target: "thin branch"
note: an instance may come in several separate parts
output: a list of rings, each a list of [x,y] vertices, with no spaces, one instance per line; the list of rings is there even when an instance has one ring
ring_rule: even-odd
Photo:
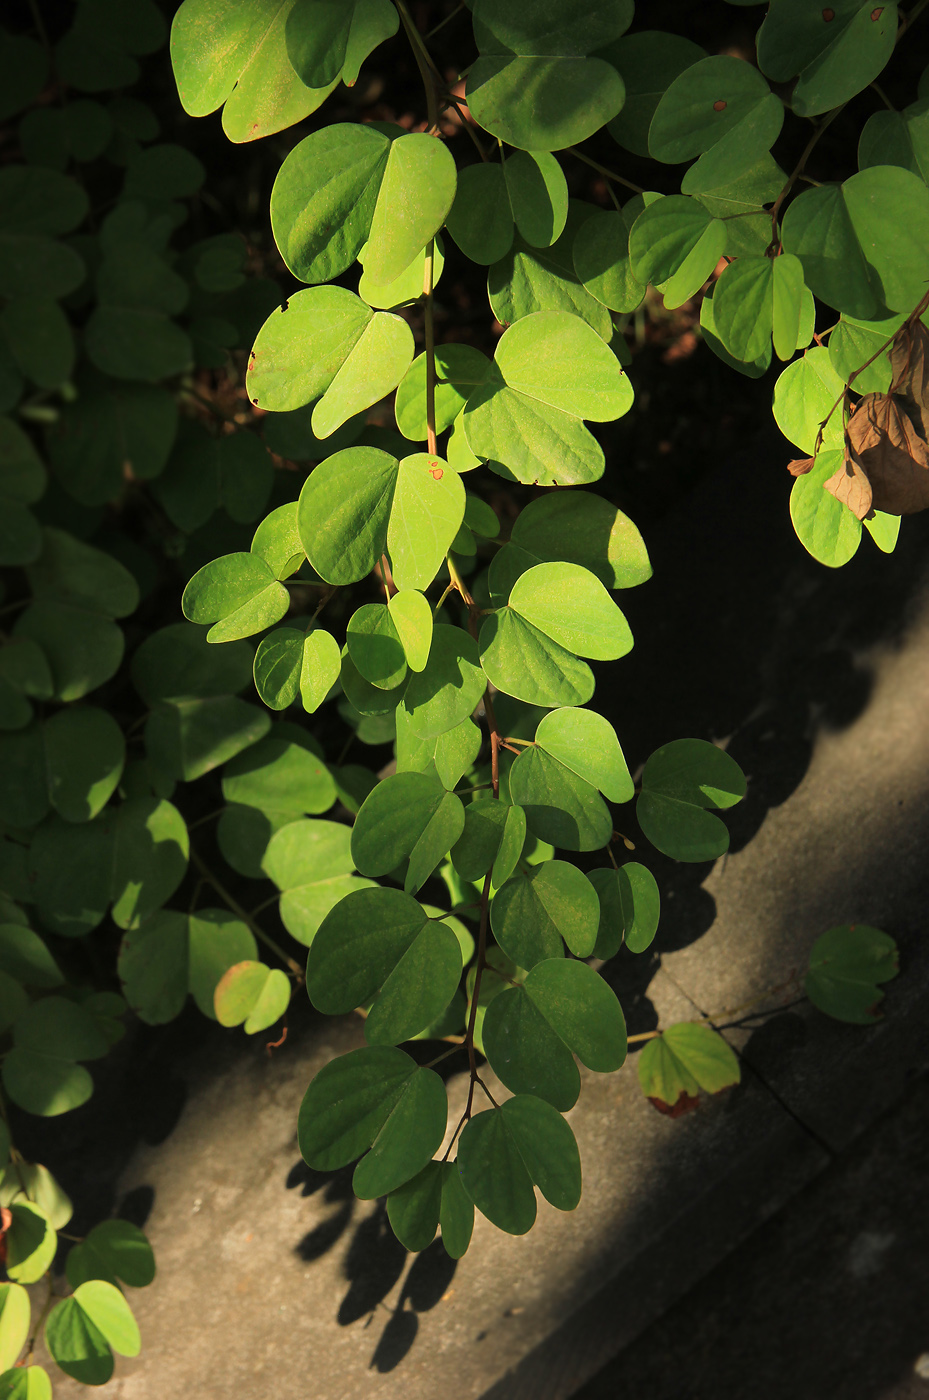
[[[644,194],[644,189],[589,157],[575,147],[568,146],[563,149],[574,155],[583,162],[609,179],[623,185],[638,194]]]
[[[460,3],[442,20],[436,25],[426,34],[425,38],[430,39],[466,8],[464,0],[460,0]]]
[[[772,238],[768,248],[772,248],[778,244],[777,231],[777,222],[781,208],[797,180],[805,170],[806,162],[823,134],[847,104],[842,104],[826,114],[809,139],[795,167],[777,197],[771,211]]]
[[[427,451],[431,454],[437,454],[436,412],[435,407],[436,374],[434,332],[434,299],[433,288],[435,240],[431,238],[425,250],[423,292],[425,300],[424,319],[426,374],[425,396],[426,400],[427,438]]]
[[[209,883],[227,906],[252,932],[256,938],[275,953],[289,969],[295,977],[302,981],[304,976],[303,968],[292,958],[266,933],[225,888],[206,864],[196,849],[192,847],[190,853],[190,859],[205,882]]]
[[[438,76],[438,71],[409,13],[405,0],[394,0],[419,68],[425,91],[427,107],[429,130],[434,132],[438,130],[438,110],[434,74]]]

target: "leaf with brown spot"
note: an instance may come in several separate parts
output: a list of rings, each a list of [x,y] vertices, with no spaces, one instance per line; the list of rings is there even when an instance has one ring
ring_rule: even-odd
[[[873,508],[890,514],[901,515],[918,512],[929,507],[929,448],[910,420],[900,399],[885,394],[869,394],[862,398],[848,424],[847,435],[849,453],[870,481]]]
[[[894,338],[890,352],[890,358],[893,377],[893,392],[901,393],[914,401],[922,407],[929,409],[929,329],[919,319],[912,323],[904,323]]]
[[[851,510],[858,520],[862,520],[872,512],[872,489],[868,476],[852,452],[846,432],[846,453],[843,465],[827,480],[823,483],[823,488]]]

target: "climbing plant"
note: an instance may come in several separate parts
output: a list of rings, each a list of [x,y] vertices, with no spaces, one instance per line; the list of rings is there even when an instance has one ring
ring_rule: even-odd
[[[154,1277],[152,1250],[135,1224],[109,1218],[70,1242],[64,1291],[49,1271],[72,1209],[60,1185],[14,1145],[18,1110],[49,1117],[80,1107],[94,1089],[88,1069],[123,1034],[127,1009],[152,1026],[173,1020],[191,997],[204,1016],[281,1044],[295,993],[326,1014],[360,1013],[366,1043],[322,1068],[299,1106],[299,1147],[312,1168],[354,1167],[356,1195],[384,1198],[395,1234],[411,1250],[440,1237],[456,1259],[469,1247],[475,1209],[513,1235],[534,1225],[537,1191],[562,1211],[579,1203],[582,1165],[566,1115],[581,1092],[577,1060],[594,1073],[618,1070],[628,1048],[621,1004],[597,968],[621,949],[645,952],[658,931],[660,896],[645,844],[678,861],[710,862],[729,848],[723,813],[745,795],[745,776],[720,746],[671,734],[633,781],[615,728],[594,707],[594,663],[621,663],[634,641],[615,594],[647,582],[652,567],[637,526],[597,490],[606,458],[591,429],[627,414],[635,399],[625,323],[656,291],[669,309],[697,300],[703,340],[733,371],[757,378],[778,358],[774,419],[800,452],[789,507],[801,543],[825,565],[847,563],[866,529],[881,550],[893,549],[901,516],[929,505],[927,330],[929,271],[929,90],[925,73],[905,110],[874,111],[869,92],[924,7],[771,0],[751,55],[716,54],[639,22],[631,0],[404,4],[398,0],[183,0],[171,26],[170,60],[185,113],[220,119],[231,142],[273,139],[300,123],[269,194],[272,239],[298,290],[280,290],[239,232],[204,233],[203,165],[179,144],[160,140],[157,112],[127,92],[168,33],[154,0],[81,0],[60,33],[36,3],[29,26],[2,38],[0,120],[15,119],[16,158],[0,168],[0,562],[4,567],[0,661],[0,1013],[5,1037],[0,1236],[10,1282],[0,1285],[0,1395],[40,1400],[51,1388],[33,1353],[42,1326],[50,1356],[75,1379],[101,1384],[140,1341],[123,1289]],[[740,1077],[720,1016],[644,1035],[638,1073],[645,1095],[673,1114]],[[863,926],[830,930],[815,945],[803,988],[819,1009],[848,1022],[870,1022],[897,957],[888,935]],[[408,46],[423,82],[419,109],[405,123],[325,117],[385,43]],[[487,270],[483,350],[435,306],[446,257]],[[816,179],[817,143],[847,103],[861,108],[860,143],[840,181]],[[612,208],[569,197],[568,174],[593,168]],[[48,1297],[35,1323],[23,1285],[48,1276]],[[610,167],[583,149],[604,127],[615,148]],[[346,758],[389,742],[390,771]],[[461,1070],[465,1089],[452,1117],[443,1072]],[[624,173],[633,160],[661,190],[642,189]],[[619,833],[633,807],[643,850]],[[809,134],[789,171],[772,152],[791,148]]]

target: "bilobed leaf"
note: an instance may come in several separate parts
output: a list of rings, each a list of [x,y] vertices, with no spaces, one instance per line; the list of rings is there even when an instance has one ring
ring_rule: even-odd
[[[177,808],[168,801],[156,797],[131,798],[120,805],[113,817],[113,849],[110,882],[113,921],[122,929],[135,929],[165,903],[179,886],[186,872],[190,845],[186,823]]]
[[[346,628],[346,640],[349,656],[363,678],[379,688],[386,690],[395,688],[406,678],[407,664],[402,644],[391,614],[386,604],[365,604],[353,614]]]
[[[506,607],[489,616],[482,625],[479,637],[481,664],[487,677],[498,690],[530,704],[550,706],[583,704],[594,692],[594,680],[590,667],[511,607]]]
[[[204,629],[187,622],[180,622],[152,632],[137,650],[131,664],[132,681],[143,700],[150,706],[161,700],[184,696],[214,697],[234,695],[249,685],[252,667],[251,648],[244,642],[215,647],[207,643]]]
[[[396,868],[406,856],[412,862],[405,884],[408,893],[416,891],[458,839],[464,826],[464,811],[459,799],[447,791],[439,779],[426,774],[408,772],[396,774],[383,780],[365,800],[358,814],[352,833],[352,853],[358,870],[369,876],[384,875]]]
[[[478,755],[482,742],[482,735],[478,726],[470,719],[465,719],[460,724],[436,737],[434,759],[439,778],[449,790],[453,789],[466,773],[470,770]]]
[[[201,1011],[214,1020],[213,995],[217,984],[228,967],[256,956],[255,941],[247,927],[220,910],[203,910],[189,916],[173,911],[161,911],[146,921],[139,930],[129,931],[124,937],[119,956],[118,970],[127,1000],[142,1020],[150,1024],[162,1024],[176,1017],[183,1007],[188,991],[192,992]]]
[[[881,165],[860,171],[840,185],[828,184],[803,192],[789,205],[781,228],[784,251],[796,255],[803,266],[805,281],[814,295],[845,314],[861,319],[881,319],[889,311],[908,312],[921,300],[929,273],[929,188],[916,174],[895,166]],[[892,252],[883,233],[890,222],[897,231]]]
[[[127,1300],[116,1286],[103,1280],[91,1279],[79,1286],[71,1297],[56,1305],[46,1321],[45,1334],[50,1353],[66,1373],[87,1383],[99,1384],[109,1378],[113,1368],[112,1350],[126,1356],[137,1356],[142,1346],[139,1330]]]
[[[876,165],[897,165],[910,170],[929,184],[929,100],[923,97],[900,112],[884,110],[873,113],[862,129],[858,149],[859,170]]]
[[[45,527],[43,531],[43,547],[41,557],[26,570],[34,596],[46,602],[60,602],[91,610],[103,616],[114,618],[126,616],[134,611],[139,601],[139,589],[135,579],[128,569],[106,552],[89,545],[60,529]]]
[[[491,905],[491,927],[498,944],[517,965],[528,969],[549,958],[564,957],[563,940],[577,957],[589,956],[596,942],[599,908],[596,892],[581,871],[563,861],[551,860],[511,877],[496,894]]]
[[[231,760],[225,767],[222,782],[223,796],[228,803],[239,803],[276,812],[289,812],[295,817],[327,811],[335,801],[335,786],[326,766],[309,745],[291,740],[285,733],[285,726],[279,726],[276,731]]]
[[[657,882],[649,870],[637,862],[629,862],[618,869],[607,868],[590,871],[588,877],[597,892],[600,904],[600,921],[594,955],[605,960],[614,957],[624,943],[633,954],[645,951],[653,942],[659,921],[660,897]]]
[[[570,707],[554,710],[543,718],[536,731],[535,743],[575,773],[593,784],[611,801],[622,803],[631,800],[634,794],[634,785],[613,727],[601,716],[589,710]]]
[[[403,707],[409,716],[413,732],[423,739],[433,738],[457,726],[469,717],[479,702],[486,686],[486,677],[479,663],[478,646],[466,631],[442,624],[434,627],[428,659],[424,670],[412,675],[403,696]]]
[[[433,1156],[444,1135],[447,1119],[447,1098],[442,1082],[433,1070],[419,1069],[409,1055],[393,1047],[372,1045],[335,1058],[319,1072],[309,1086],[301,1104],[298,1121],[298,1142],[305,1161],[317,1170],[334,1170],[367,1153],[356,1169],[353,1183],[357,1195],[369,1199],[396,1189],[415,1176]]]
[[[884,994],[879,985],[895,977],[898,971],[897,944],[889,935],[873,927],[859,924],[838,926],[827,931],[816,940],[810,954],[809,967],[804,980],[804,989],[811,1002],[820,1010],[841,1021],[857,1024],[870,1024],[881,1018],[878,1006]]]
[[[644,541],[633,523],[609,501],[587,492],[565,491],[541,496],[527,504],[520,513],[511,531],[511,541],[532,558],[532,562],[569,561],[589,569],[607,588],[624,588],[634,586],[652,576]]]
[[[752,254],[739,257],[725,268],[714,291],[713,304],[715,328],[725,347],[736,359],[750,361],[758,359],[765,351],[772,334],[774,310],[774,262],[765,256]],[[793,344],[789,353],[793,355]]]
[[[383,284],[377,282],[364,270],[358,282],[358,295],[373,309],[392,310],[418,302],[423,296],[425,276],[426,251],[425,247],[398,276],[389,283]],[[439,235],[428,246],[433,249],[432,268],[432,284],[434,289],[438,284],[444,267],[444,246]],[[365,255],[365,248],[359,254],[359,261],[363,266]]]
[[[787,176],[770,153],[764,153],[745,172],[733,180],[722,172],[714,178],[712,171],[701,171],[699,163],[688,170],[682,183],[684,192],[695,196],[709,212],[725,221],[727,231],[725,252],[729,256],[763,253],[770,244],[772,234],[771,215],[766,207],[772,204],[786,184]]]
[[[52,805],[67,821],[82,822],[91,820],[103,809],[119,782],[125,759],[125,743],[122,731],[108,712],[88,706],[62,710],[45,722],[43,733],[45,750],[45,768]]]
[[[802,0],[774,0],[758,34],[758,61],[762,72],[779,83],[797,77],[789,103],[798,115],[811,117],[841,106],[877,77],[891,56],[897,36],[897,4],[874,5],[865,0],[841,0],[826,8],[804,4]]]
[[[568,213],[568,187],[559,163],[552,155],[542,152],[515,151],[503,164],[504,182],[515,225],[522,239],[531,246],[541,248],[550,247],[561,236]]]
[[[528,829],[538,838],[566,850],[594,850],[606,845],[612,836],[612,820],[608,809],[594,786],[539,747],[525,749],[510,769],[509,782],[511,799],[525,809]]]
[[[343,288],[327,286],[300,290],[267,319],[258,334],[249,361],[247,388],[251,402],[268,410],[286,412],[317,400],[312,416],[313,432],[326,438],[358,412],[370,406],[397,386],[413,359],[413,334],[403,320],[389,313],[372,311],[357,295]]]
[[[145,728],[146,749],[158,768],[179,780],[192,781],[230,759],[262,738],[270,728],[270,717],[267,712],[234,696],[222,696],[160,701],[154,706]]]
[[[843,450],[823,448],[817,455],[815,464],[809,473],[798,476],[794,482],[790,497],[790,516],[800,542],[817,561],[831,568],[841,567],[855,555],[861,539],[861,523],[849,509],[831,493],[823,489],[825,483],[844,467],[845,456]]]
[[[499,801],[478,800],[470,802],[465,809],[465,821],[462,833],[451,852],[451,861],[463,880],[477,881],[493,866],[501,846],[510,807]]]
[[[741,361],[732,355],[726,347],[717,329],[715,322],[715,299],[713,295],[714,287],[710,286],[704,293],[700,307],[700,326],[703,339],[714,355],[730,368],[748,377],[759,378],[766,372],[771,362],[772,352],[770,344],[766,342],[762,355],[750,362]]]
[[[623,211],[601,211],[588,218],[580,227],[575,235],[572,252],[574,267],[577,277],[594,297],[611,310],[625,312],[635,311],[646,296],[647,286],[637,279],[632,270],[629,250],[630,222]]]
[[[548,1201],[560,1210],[573,1210],[581,1200],[581,1176],[579,1154],[572,1130],[555,1108],[535,1096],[522,1094],[472,1118],[461,1134],[458,1160],[462,1185],[479,1210],[499,1228],[516,1235],[526,1233],[535,1221],[536,1207],[533,1185],[538,1186]]]
[[[734,1052],[721,1035],[704,1022],[672,1024],[657,1038],[648,1041],[639,1055],[637,1065],[639,1081],[643,1092],[660,1111],[675,1117],[693,1105],[700,1089],[712,1095],[740,1081],[740,1066]]]
[[[733,759],[721,749],[703,740],[681,739],[662,746],[649,757],[642,774],[641,791],[637,804],[637,817],[645,835],[660,851],[678,860],[695,861],[713,860],[729,848],[729,832],[720,819],[712,815],[713,811],[727,809],[742,799],[746,790],[745,777]]]
[[[25,925],[4,922],[0,927],[0,969],[27,986],[46,989],[60,985],[64,979],[44,940]]]
[[[129,1222],[121,1219],[104,1220],[93,1228],[84,1239],[70,1250],[66,1264],[68,1281],[74,1289],[91,1279],[102,1279],[115,1287],[119,1279],[133,1288],[148,1286],[155,1278],[155,1259],[151,1246],[142,1230]]]
[[[365,257],[365,270],[379,285],[388,284],[398,277],[443,225],[454,200],[457,175],[455,161],[444,142],[422,133],[408,133],[391,142],[370,226]]]
[[[664,284],[663,296],[666,307],[673,308],[680,306],[694,294],[710,276],[725,248],[727,233],[725,224],[711,215],[701,203],[685,194],[659,200],[645,208],[636,220],[629,234],[629,254],[631,270],[640,283]]]
[[[561,646],[574,653],[599,660],[614,660],[626,654],[632,647],[632,637],[624,616],[595,575],[582,566],[567,562],[538,564],[518,577],[509,596],[509,608]]]
[[[658,160],[675,163],[700,157],[696,169],[701,180],[735,180],[774,144],[783,123],[784,108],[760,73],[748,61],[728,55],[712,55],[689,66],[675,78],[658,103],[648,134],[649,153]]]
[[[535,247],[517,233],[511,248],[504,257],[490,267],[488,277],[488,293],[492,309],[498,320],[506,326],[531,314],[546,311],[557,311],[577,316],[589,325],[604,342],[609,342],[613,333],[612,322],[603,304],[583,286],[576,274],[573,257],[574,245],[578,231],[596,211],[596,206],[572,199],[569,205],[566,224],[559,237],[549,246]]]
[[[535,964],[522,984],[508,989],[493,999],[485,1013],[482,1034],[485,1052],[493,1070],[511,1092],[536,1094],[563,1112],[574,1106],[580,1089],[580,1078],[572,1055],[576,1054],[588,1067],[605,1073],[619,1068],[626,1056],[626,1035],[624,1019],[616,996],[599,975],[583,962],[558,958]]]
[[[38,1364],[9,1370],[0,1375],[0,1397],[4,1400],[52,1400],[52,1388],[46,1371]]]
[[[285,31],[293,0],[262,0],[245,8],[231,0],[185,0],[173,19],[171,34],[171,58],[181,103],[189,114],[203,117],[223,105],[223,129],[230,140],[244,143],[289,127],[317,109],[334,86],[338,76],[322,87],[308,87],[294,70],[287,51]]]
[[[276,578],[284,579],[290,576],[301,566],[305,557],[297,526],[297,502],[291,501],[272,510],[259,525],[252,540],[250,552],[262,558],[271,568]]]
[[[459,170],[455,199],[446,221],[448,232],[464,254],[473,262],[487,266],[505,256],[512,244],[514,232],[513,216],[507,193],[502,165],[480,162]]]
[[[306,946],[311,944],[321,922],[335,905],[349,893],[370,886],[371,882],[353,875],[354,865],[350,847],[351,830],[340,823],[316,820],[288,821],[272,835],[261,861],[262,871],[271,878],[281,891],[280,912],[282,921],[293,937]]]
[[[289,606],[289,595],[266,562],[256,554],[236,553],[212,560],[198,571],[185,588],[181,606],[189,620],[198,623],[214,623],[207,636],[210,642],[221,642],[240,639],[272,625],[285,614]]]
[[[390,1194],[387,1199],[387,1213],[390,1224],[397,1238],[406,1249],[417,1252],[427,1248],[432,1242],[438,1229],[444,1179],[449,1164],[433,1160],[416,1176]]]
[[[876,322],[861,321],[849,316],[842,316],[830,335],[828,345],[830,361],[840,381],[846,382],[852,374],[876,356],[863,372],[857,375],[852,384],[854,390],[861,393],[886,392],[890,387],[893,377],[888,349],[878,354],[903,322],[899,316]]]
[[[475,35],[481,55],[469,70],[467,96],[470,111],[479,124],[503,141],[525,151],[552,151],[583,141],[619,112],[625,95],[624,83],[613,65],[590,54],[619,37],[631,22],[632,4],[619,0],[582,16],[567,0],[560,0],[539,13],[530,9],[519,14],[500,0],[477,0],[474,9]]]
[[[284,710],[295,701],[299,693],[304,656],[304,645],[307,640],[307,633],[293,628],[277,628],[262,639],[255,654],[254,663],[254,676],[256,689],[260,697],[269,708],[276,710]]]
[[[288,54],[296,71],[308,87],[320,87],[337,80],[347,66],[344,81],[350,85],[355,81],[360,64],[377,44],[393,35],[399,26],[399,16],[388,0],[352,0],[347,4],[337,0],[297,0],[287,17],[286,36]]]
[[[14,1201],[9,1208],[13,1220],[5,1236],[6,1250],[5,1266],[9,1278],[19,1284],[29,1284],[37,1282],[49,1268],[57,1248],[57,1234],[44,1212],[36,1204],[26,1201]]]
[[[326,698],[339,676],[341,660],[338,644],[330,633],[322,629],[314,629],[304,639],[303,660],[300,676],[300,693],[304,709],[310,713],[315,712]]]
[[[455,932],[444,923],[430,918],[416,901],[397,890],[375,888],[351,893],[326,916],[314,938],[307,963],[307,989],[312,1003],[327,1014],[341,1014],[374,999],[365,1022],[365,1036],[371,1044],[394,1044],[410,1038],[436,1020],[452,999],[461,975],[461,951]]]
[[[285,1013],[290,1000],[290,982],[285,972],[278,968],[272,969],[259,962],[247,960],[228,968],[216,986],[214,994],[214,1009],[218,1022],[226,1027],[243,1024],[246,1034],[254,1034],[271,1026]]]

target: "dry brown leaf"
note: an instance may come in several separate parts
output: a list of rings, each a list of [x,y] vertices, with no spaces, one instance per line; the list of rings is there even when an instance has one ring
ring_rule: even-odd
[[[844,464],[823,484],[823,489],[827,490],[854,513],[857,519],[862,520],[872,512],[872,489],[867,474],[855,457],[851,450],[846,431],[846,452]]]
[[[929,508],[929,448],[907,415],[903,401],[890,395],[870,394],[862,398],[848,424],[847,433],[848,455],[865,475],[871,486],[873,508],[890,514],[905,515]]]
[[[792,476],[797,477],[809,473],[813,468],[815,464],[815,457],[811,457],[804,459],[796,459],[788,463],[787,469]]]
[[[893,390],[909,397],[923,407],[929,409],[929,330],[920,319],[901,327],[894,339],[889,353],[893,375]]]

